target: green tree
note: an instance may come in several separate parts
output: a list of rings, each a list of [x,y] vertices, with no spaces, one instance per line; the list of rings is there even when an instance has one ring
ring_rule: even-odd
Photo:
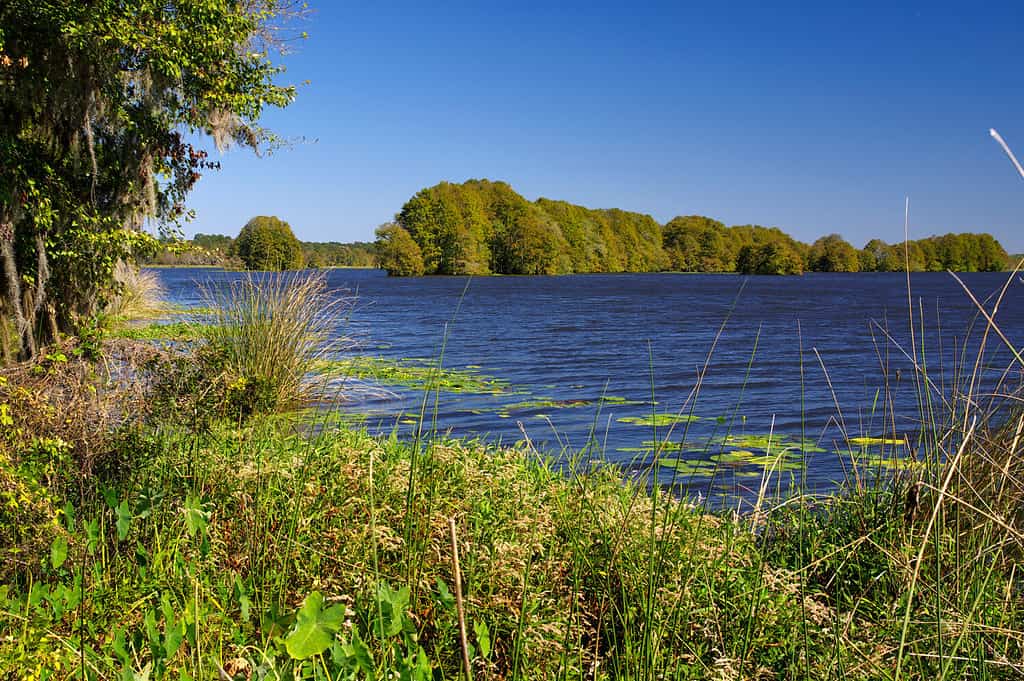
[[[820,238],[811,245],[807,258],[807,270],[821,272],[855,272],[859,270],[860,260],[858,251],[838,234],[832,234]]]
[[[897,252],[897,247],[889,245],[879,239],[871,239],[859,253],[859,270],[865,272],[883,272],[898,271],[902,269],[901,263],[902,259],[901,254]]]
[[[204,171],[217,166],[187,140],[185,133],[208,133],[220,147],[234,141],[255,148],[274,143],[273,137],[257,124],[264,107],[288,105],[295,90],[274,83],[280,69],[267,57],[275,42],[270,28],[289,8],[277,0],[178,2],[151,0],[94,3],[56,0],[47,2],[0,2],[0,262],[3,270],[0,311],[15,323],[19,336],[19,355],[31,355],[60,331],[73,330],[80,319],[96,314],[112,287],[115,262],[155,248],[155,241],[139,232],[146,219],[170,226],[187,216],[183,200]]]
[[[235,252],[247,269],[264,271],[271,270],[278,271],[296,269],[301,269],[304,265],[304,260],[302,246],[287,223],[274,216],[258,216],[253,218],[243,227],[234,243]]]
[[[396,224],[391,223],[380,226],[376,231],[376,246],[379,266],[392,276],[420,276],[424,274],[425,268],[424,262],[420,248],[406,229]]]
[[[784,240],[771,240],[758,245],[749,244],[742,246],[737,256],[736,267],[737,271],[746,274],[771,275],[794,275],[802,273],[802,259],[800,253]]]
[[[735,270],[735,254],[730,251],[728,244],[727,231],[723,223],[704,216],[679,216],[668,222],[664,228],[663,246],[671,269],[679,271],[704,272],[728,272]]]

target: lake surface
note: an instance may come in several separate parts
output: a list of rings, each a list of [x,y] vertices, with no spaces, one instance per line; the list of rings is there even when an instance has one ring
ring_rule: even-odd
[[[689,493],[751,498],[763,486],[776,493],[804,475],[812,490],[828,489],[851,474],[851,455],[864,467],[887,471],[899,457],[913,456],[921,420],[911,350],[906,277],[902,274],[810,274],[800,277],[747,277],[728,275],[662,274],[581,275],[557,277],[389,278],[377,270],[332,270],[327,273],[330,290],[353,301],[349,317],[338,332],[355,340],[354,354],[404,359],[442,360],[444,366],[500,379],[508,386],[498,394],[441,391],[429,400],[426,419],[443,432],[507,443],[529,438],[535,448],[570,460],[575,456],[602,458],[622,466],[628,474],[646,475],[656,457],[660,483],[684,486]],[[956,388],[957,374],[972,370],[984,325],[974,304],[949,274],[924,273],[911,276],[917,351],[926,357],[936,399]],[[410,435],[424,399],[422,391],[348,381],[337,410],[365,415],[370,430]],[[210,270],[158,269],[173,301],[188,306],[203,304],[196,282],[225,281],[244,275]],[[1024,340],[1024,283],[1014,278],[995,319],[1002,331],[1018,348]],[[994,336],[983,359],[985,387],[992,388],[1013,359]],[[1008,274],[963,274],[968,287],[982,300],[1005,285]],[[851,451],[850,438],[906,439],[910,446],[857,439]],[[1020,384],[1016,366],[1010,380]]]

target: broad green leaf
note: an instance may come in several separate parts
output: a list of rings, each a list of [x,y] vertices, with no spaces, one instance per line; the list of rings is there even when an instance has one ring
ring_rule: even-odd
[[[115,507],[117,518],[116,525],[117,533],[119,541],[123,541],[127,536],[132,520],[132,515],[126,501],[123,501]]]
[[[355,666],[366,674],[367,678],[371,681],[375,678],[375,668],[370,650],[366,643],[359,637],[357,632],[353,632],[353,637],[351,642],[342,646],[343,651],[348,658],[355,662]]]
[[[439,595],[438,599],[440,603],[445,610],[450,612],[453,611],[456,605],[456,599],[442,579],[438,578],[436,582]]]
[[[403,587],[398,590],[393,590],[387,583],[381,583],[378,587],[376,609],[377,618],[374,627],[374,631],[379,638],[383,639],[396,636],[403,630],[405,610],[409,603],[410,593],[409,587]]]
[[[200,498],[191,495],[187,495],[183,510],[185,516],[186,526],[190,536],[195,536],[197,533],[205,537],[208,525],[209,513],[204,509]]]
[[[84,523],[86,534],[86,550],[89,555],[93,555],[99,547],[100,539],[100,527],[98,519],[93,519]]]
[[[293,659],[305,659],[322,653],[330,647],[336,632],[340,630],[345,616],[344,606],[337,605],[323,610],[323,596],[315,590],[307,596],[302,607],[298,612],[295,628],[285,639],[286,650]]]
[[[68,553],[68,543],[65,534],[58,534],[51,545],[50,554],[51,564],[54,569],[60,568],[66,561]]]

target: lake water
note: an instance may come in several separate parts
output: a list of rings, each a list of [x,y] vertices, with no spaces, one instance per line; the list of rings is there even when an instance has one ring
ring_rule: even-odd
[[[558,277],[390,278],[376,270],[332,270],[327,273],[330,290],[355,301],[341,332],[357,342],[356,354],[397,359],[442,357],[445,368],[462,369],[503,380],[509,387],[499,394],[439,392],[427,410],[441,432],[507,443],[528,438],[538,450],[567,458],[576,455],[609,460],[638,475],[645,475],[658,450],[661,484],[689,485],[688,492],[751,497],[765,482],[772,492],[803,475],[800,463],[806,459],[806,485],[825,490],[850,475],[850,437],[907,438],[911,447],[857,440],[853,454],[876,468],[913,453],[920,420],[911,351],[906,280],[903,274],[811,274],[800,277],[745,277],[729,275],[657,274],[583,275]],[[911,278],[917,352],[922,348],[938,394],[953,391],[959,371],[972,369],[984,324],[972,302],[950,274],[922,273]],[[377,387],[350,380],[338,410],[364,414],[370,430],[410,435],[424,398],[422,392],[391,386]],[[222,281],[243,275],[207,270],[159,269],[173,301],[185,305],[202,304],[196,281]],[[1024,340],[1024,283],[1015,278],[995,318],[1004,335],[1019,348]],[[992,338],[982,364],[988,388],[1012,362],[1001,341]],[[982,300],[1006,284],[1008,274],[963,274],[964,282]],[[1010,380],[1020,384],[1016,367]]]

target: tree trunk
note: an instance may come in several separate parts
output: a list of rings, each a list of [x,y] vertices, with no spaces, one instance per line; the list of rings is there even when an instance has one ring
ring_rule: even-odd
[[[50,271],[45,246],[45,236],[41,233],[37,233],[35,240],[37,255],[36,282],[31,318],[36,331],[36,341],[39,347],[52,343],[57,340],[56,328],[47,299],[47,286],[50,276]],[[49,324],[45,323],[49,316]]]
[[[5,234],[0,244],[0,255],[2,259],[6,282],[6,295],[18,332],[20,345],[19,358],[26,359],[33,357],[36,353],[36,349],[33,323],[26,318],[23,303],[22,294],[14,249],[13,236],[13,225],[4,224],[1,231]]]

